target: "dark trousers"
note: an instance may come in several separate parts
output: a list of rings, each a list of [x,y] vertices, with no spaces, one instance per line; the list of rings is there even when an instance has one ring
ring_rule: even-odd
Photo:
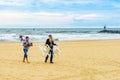
[[[45,61],[46,63],[49,57],[50,54],[50,62],[53,62],[53,53],[54,55],[53,50],[52,48],[48,53],[45,59]]]

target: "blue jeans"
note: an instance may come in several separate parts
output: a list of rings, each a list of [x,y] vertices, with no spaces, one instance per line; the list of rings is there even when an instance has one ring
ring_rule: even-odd
[[[24,58],[27,58],[29,56],[27,54],[28,50],[27,49],[23,49],[24,53]]]

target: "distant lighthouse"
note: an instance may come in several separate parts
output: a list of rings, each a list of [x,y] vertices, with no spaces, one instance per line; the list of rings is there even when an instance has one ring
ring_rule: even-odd
[[[106,24],[104,27],[104,30],[106,30]]]

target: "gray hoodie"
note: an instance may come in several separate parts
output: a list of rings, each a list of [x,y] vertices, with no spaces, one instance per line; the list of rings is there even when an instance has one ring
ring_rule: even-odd
[[[26,40],[23,40],[23,49],[27,49],[28,50],[30,46],[28,45],[26,45]],[[28,40],[28,44],[31,44],[29,42]]]

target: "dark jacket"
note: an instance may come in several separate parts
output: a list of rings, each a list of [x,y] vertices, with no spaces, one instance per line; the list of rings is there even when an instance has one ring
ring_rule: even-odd
[[[48,45],[52,50],[53,48],[53,46],[56,45],[53,40],[51,43],[49,39],[46,40],[46,45]]]

